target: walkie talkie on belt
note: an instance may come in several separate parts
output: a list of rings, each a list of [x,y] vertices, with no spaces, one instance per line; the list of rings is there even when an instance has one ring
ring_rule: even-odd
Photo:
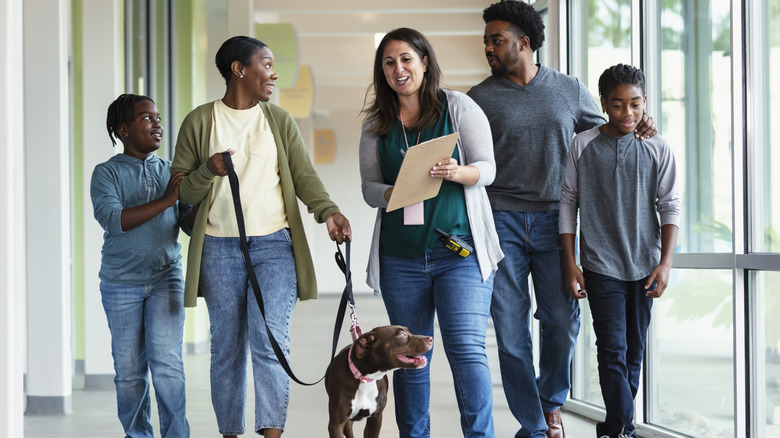
[[[462,257],[467,257],[473,252],[473,248],[459,237],[454,235],[449,234],[437,228],[434,230],[441,235],[441,239],[444,243],[447,248],[454,252]]]

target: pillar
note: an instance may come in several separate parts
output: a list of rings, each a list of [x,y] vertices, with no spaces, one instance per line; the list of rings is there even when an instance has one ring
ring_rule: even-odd
[[[24,95],[23,95],[25,170],[26,207],[27,311],[28,352],[27,379],[27,414],[71,414],[71,380],[72,372],[71,329],[72,311],[71,300],[70,153],[68,59],[69,3],[65,0],[25,0],[23,4]]]

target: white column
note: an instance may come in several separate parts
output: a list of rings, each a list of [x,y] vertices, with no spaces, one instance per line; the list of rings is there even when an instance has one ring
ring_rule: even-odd
[[[75,190],[83,190],[84,202],[84,329],[85,333],[84,368],[86,389],[113,389],[114,368],[111,354],[110,335],[105,314],[102,306],[98,275],[100,267],[103,232],[94,217],[90,194],[91,173],[96,165],[107,160],[115,153],[122,151],[121,143],[112,148],[105,125],[108,106],[125,90],[121,82],[123,65],[121,45],[123,40],[120,23],[121,2],[117,0],[84,0],[82,9],[83,61],[83,167],[84,171],[83,186]]]
[[[22,78],[22,0],[8,0],[0,4],[0,83],[0,160],[2,180],[0,184],[0,291],[0,321],[0,436],[23,437],[23,399],[24,349],[25,336],[24,329],[24,258],[19,256],[24,254],[22,234],[23,226],[20,222],[21,212],[17,207],[23,203],[23,155],[19,146],[23,140],[22,94],[21,90]]]
[[[71,412],[72,338],[72,312],[70,198],[70,174],[68,53],[69,5],[66,0],[27,0],[23,2],[24,66],[24,101],[26,169],[26,225],[28,305],[28,349],[27,414],[66,414]]]

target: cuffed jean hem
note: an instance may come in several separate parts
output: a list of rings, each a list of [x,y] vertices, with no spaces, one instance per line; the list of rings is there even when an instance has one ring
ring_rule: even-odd
[[[278,429],[284,431],[284,425],[264,425],[257,427],[255,432],[260,435],[262,431],[266,429]]]
[[[240,248],[239,237],[215,237],[207,235],[204,240],[200,283],[209,313],[211,336],[211,385],[212,403],[219,427],[223,430],[240,430],[246,423],[247,355],[251,357],[255,407],[255,429],[260,429],[259,424],[283,425],[275,428],[283,429],[289,401],[290,380],[278,360],[271,346],[259,308],[250,284]],[[287,358],[290,352],[290,326],[297,297],[296,273],[289,230],[283,229],[267,236],[249,236],[248,244],[255,272],[260,286],[265,312],[265,320]]]

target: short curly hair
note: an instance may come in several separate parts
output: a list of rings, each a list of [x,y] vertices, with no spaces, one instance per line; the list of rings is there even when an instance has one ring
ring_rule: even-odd
[[[645,95],[645,77],[641,69],[629,65],[621,64],[617,64],[606,69],[599,78],[598,87],[600,96],[607,98],[612,91],[620,85],[632,85],[640,88]]]
[[[486,24],[491,21],[496,20],[506,21],[512,25],[511,27],[516,31],[517,37],[528,36],[530,41],[530,47],[534,52],[543,46],[545,38],[544,32],[545,26],[541,17],[534,7],[527,3],[515,0],[502,0],[484,9],[483,14],[483,19]]]

